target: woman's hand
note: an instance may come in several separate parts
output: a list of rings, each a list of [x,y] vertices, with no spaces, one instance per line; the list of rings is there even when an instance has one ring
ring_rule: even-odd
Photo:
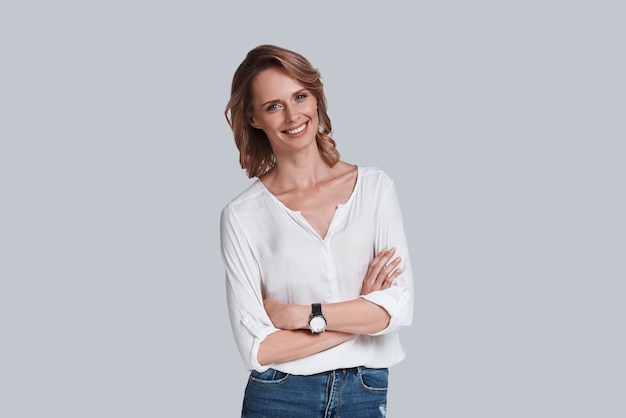
[[[362,284],[361,295],[365,295],[374,291],[383,290],[389,288],[393,282],[393,281],[402,271],[397,267],[401,260],[399,256],[392,260],[391,259],[395,252],[395,248],[383,250],[375,256],[368,266],[367,272]]]

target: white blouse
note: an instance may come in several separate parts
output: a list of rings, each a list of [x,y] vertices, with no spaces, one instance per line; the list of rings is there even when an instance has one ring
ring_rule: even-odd
[[[384,171],[374,167],[358,167],[356,185],[347,202],[338,206],[326,235],[323,239],[299,212],[288,208],[266,189],[258,179],[239,195],[227,204],[221,214],[221,247],[226,277],[226,291],[230,322],[237,346],[246,368],[263,371],[270,367],[291,374],[312,374],[328,370],[360,366],[377,368],[393,366],[406,356],[399,339],[398,328],[411,325],[413,314],[413,278],[401,213],[393,181]],[[262,366],[258,363],[257,356],[260,343],[270,334],[276,331],[263,307],[263,298],[270,298],[290,304],[332,303],[355,299],[361,297],[385,308],[392,317],[387,328],[373,335],[362,335],[327,350],[301,359]],[[402,271],[390,288],[360,296],[361,285],[369,263],[379,251],[396,247],[396,255],[402,258],[400,265]]]

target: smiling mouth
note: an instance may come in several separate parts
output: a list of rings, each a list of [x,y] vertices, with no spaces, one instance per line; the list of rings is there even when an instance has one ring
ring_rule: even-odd
[[[308,123],[305,123],[300,126],[296,128],[289,130],[282,131],[288,134],[293,135],[300,133],[306,128],[307,124]]]

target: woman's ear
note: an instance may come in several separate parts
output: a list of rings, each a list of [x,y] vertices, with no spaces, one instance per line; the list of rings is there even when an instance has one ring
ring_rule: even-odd
[[[248,124],[254,128],[259,129],[257,124],[252,116],[253,115],[248,115]]]

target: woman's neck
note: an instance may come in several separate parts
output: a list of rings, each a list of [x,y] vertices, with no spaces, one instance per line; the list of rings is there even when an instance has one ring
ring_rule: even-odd
[[[296,159],[292,158],[288,159],[277,159],[276,163],[272,170],[262,178],[263,183],[269,188],[278,192],[283,191],[297,189],[307,189],[315,186],[318,182],[326,180],[331,176],[332,168],[327,165],[318,154],[318,158]]]

